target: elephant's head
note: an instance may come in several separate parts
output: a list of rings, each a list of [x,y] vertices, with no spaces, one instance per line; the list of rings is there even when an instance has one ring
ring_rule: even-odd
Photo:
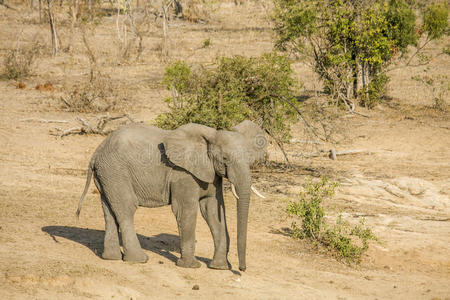
[[[250,165],[265,156],[267,142],[263,132],[257,125],[250,121],[245,121],[233,127],[233,131],[219,130],[197,124],[187,124],[180,127],[167,136],[164,142],[165,152],[169,160],[176,165],[188,171],[198,179],[205,182],[213,183],[216,176],[226,177],[232,184],[237,201],[237,238],[239,262],[239,269],[243,271],[247,268],[245,259],[248,213],[250,195],[252,188],[251,184]]]

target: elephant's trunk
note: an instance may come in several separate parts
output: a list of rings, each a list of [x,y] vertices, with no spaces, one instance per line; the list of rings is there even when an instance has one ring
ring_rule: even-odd
[[[242,168],[242,164],[236,172],[230,172],[228,179],[235,185],[237,195],[239,199],[237,201],[237,246],[239,262],[239,268],[242,272],[246,270],[246,252],[247,230],[248,217],[249,205],[251,189],[251,180],[249,166],[243,167]]]
[[[249,204],[250,192],[245,195],[241,192],[237,194],[241,196],[237,203],[237,244],[239,263],[239,268],[242,272],[246,270],[246,252],[247,230],[248,216]]]

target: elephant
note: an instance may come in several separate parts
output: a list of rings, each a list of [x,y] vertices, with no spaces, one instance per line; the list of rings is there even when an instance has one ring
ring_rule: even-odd
[[[228,260],[229,238],[225,215],[223,192],[223,178],[227,178],[231,183],[233,195],[237,198],[237,244],[239,269],[245,272],[248,213],[251,190],[263,197],[251,184],[250,165],[265,158],[267,143],[264,132],[259,126],[249,120],[245,120],[229,130],[217,130],[200,124],[190,123],[173,130],[165,130],[150,125],[140,124],[127,125],[111,133],[98,147],[90,160],[85,187],[78,204],[77,217],[80,213],[82,202],[86,195],[92,176],[100,194],[105,223],[104,249],[102,255],[102,259],[145,263],[149,259],[141,247],[134,228],[134,215],[138,206],[151,207],[170,205],[177,222],[180,241],[181,256],[176,263],[177,267],[198,268],[200,264],[194,256],[195,246],[195,229],[198,206],[212,233],[214,245],[214,255],[209,265],[212,269],[229,269],[231,265]],[[123,246],[123,257],[119,244],[119,228]]]

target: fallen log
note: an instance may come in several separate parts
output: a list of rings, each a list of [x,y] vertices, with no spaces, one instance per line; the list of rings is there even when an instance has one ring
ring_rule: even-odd
[[[97,123],[92,125],[87,121],[77,116],[76,120],[82,125],[78,127],[74,127],[67,129],[63,129],[56,126],[55,131],[51,131],[50,134],[61,138],[69,135],[90,134],[107,135],[113,131],[113,129],[105,129],[106,124],[111,121],[120,119],[125,118],[133,123],[136,123],[133,119],[126,114],[112,117],[108,115],[101,116],[97,118]]]

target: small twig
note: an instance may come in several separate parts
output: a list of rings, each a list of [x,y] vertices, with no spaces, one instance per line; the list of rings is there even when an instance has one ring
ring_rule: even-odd
[[[20,122],[31,122],[48,123],[68,123],[68,121],[64,120],[51,120],[39,118],[27,118],[23,119],[20,119]]]
[[[412,54],[408,60],[404,65],[396,66],[392,68],[386,69],[386,71],[384,73],[392,72],[390,71],[396,70],[401,68],[410,67],[417,67],[421,66],[428,65],[429,62],[420,63],[415,65],[411,65],[411,63],[413,59],[428,43],[432,41],[432,40],[429,36],[429,34],[427,34],[424,44],[420,45],[421,46],[416,47],[416,51]]]
[[[293,156],[299,156],[308,158],[313,157],[325,156],[329,154],[329,151],[323,150],[319,150],[321,151],[304,154],[304,153],[297,154],[293,154]]]
[[[337,156],[344,155],[356,154],[363,153],[371,153],[367,150],[344,150],[346,151],[342,151],[336,152],[336,154]]]
[[[292,143],[296,143],[309,144],[324,145],[324,143],[322,142],[306,140],[299,140],[295,138],[293,138],[289,141]]]
[[[368,115],[352,110],[354,111],[349,111],[350,114],[355,114],[363,116],[363,117],[370,118],[370,115]]]
[[[450,218],[444,218],[446,217],[438,218],[430,217],[427,217],[423,218],[419,218],[419,220],[428,221],[432,221],[445,222],[450,221]]]
[[[294,154],[294,156],[300,156],[309,158],[312,157],[329,156],[330,154],[334,152],[334,156],[349,155],[351,154],[370,153],[368,150],[348,150],[337,152],[336,153],[333,149],[331,150],[323,150],[316,152],[304,154]]]
[[[80,117],[77,116],[76,119],[78,121],[84,126],[89,127],[91,127],[88,122]]]
[[[65,98],[61,96],[60,98],[67,107],[68,108],[70,109],[72,106]]]
[[[419,47],[418,46],[416,50],[413,54],[409,59],[407,63],[406,64],[407,67],[411,62],[414,57],[433,39],[431,39],[428,33],[427,34],[424,44]]]
[[[265,129],[264,130],[275,142],[279,148],[281,150],[286,162],[289,166],[291,165],[288,158],[287,154],[284,149],[283,144],[283,143],[278,140],[269,130]]]

